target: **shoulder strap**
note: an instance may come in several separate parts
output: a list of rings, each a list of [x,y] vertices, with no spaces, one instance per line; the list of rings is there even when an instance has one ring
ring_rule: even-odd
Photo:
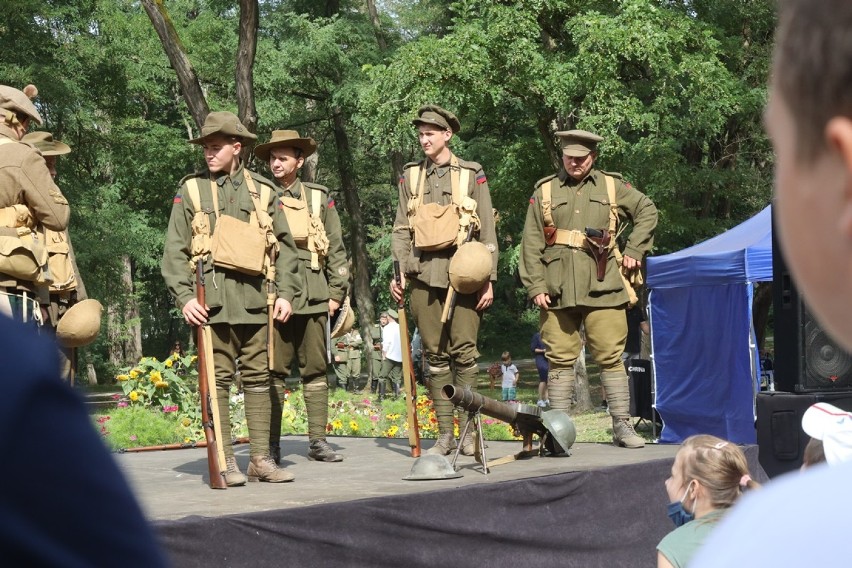
[[[202,212],[200,200],[200,191],[197,177],[193,177],[186,180],[187,191],[196,213]],[[219,211],[218,192],[213,181],[210,179],[211,187],[211,192],[212,196],[214,212],[218,220],[220,214]]]
[[[451,176],[452,202],[459,206],[468,195],[469,188],[470,170],[460,166],[457,156],[453,153],[450,160]]]
[[[542,193],[542,197],[541,206],[544,226],[550,227],[554,226],[552,214],[552,192],[558,182],[558,177],[554,177],[553,179],[541,185]]]
[[[613,236],[613,241],[616,233],[618,217],[617,214],[617,204],[615,188],[615,181],[613,177],[608,175],[604,175],[606,184],[608,197],[610,204],[609,227],[609,231]]]
[[[408,212],[409,216],[413,215],[422,202],[422,196],[426,177],[424,165],[425,161],[407,169],[406,173],[410,180],[409,186],[413,192],[408,202]]]

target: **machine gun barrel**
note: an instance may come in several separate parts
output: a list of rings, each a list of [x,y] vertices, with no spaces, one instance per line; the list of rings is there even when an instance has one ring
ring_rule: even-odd
[[[465,410],[469,412],[478,412],[511,424],[517,419],[517,412],[512,406],[487,397],[471,390],[458,388],[451,384],[447,384],[442,389],[442,397]]]

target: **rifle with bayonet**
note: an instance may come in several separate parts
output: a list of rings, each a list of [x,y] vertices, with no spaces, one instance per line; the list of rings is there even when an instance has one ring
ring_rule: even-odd
[[[402,355],[402,364],[403,378],[406,400],[406,417],[408,428],[408,436],[411,449],[411,456],[415,458],[420,457],[421,452],[419,430],[416,408],[416,401],[417,393],[414,369],[413,367],[410,340],[407,319],[404,307],[404,293],[398,303],[399,326]],[[402,291],[402,282],[399,261],[393,261],[394,278],[397,285]]]
[[[220,424],[218,404],[216,398],[215,375],[215,368],[213,363],[212,336],[209,325],[205,323],[197,327],[198,366],[199,392],[201,404],[201,419],[206,441],[210,487],[214,489],[228,489],[223,473],[226,469],[226,462],[222,446],[216,435],[215,429]],[[199,258],[196,265],[196,297],[200,306],[206,306],[205,282],[203,260]]]

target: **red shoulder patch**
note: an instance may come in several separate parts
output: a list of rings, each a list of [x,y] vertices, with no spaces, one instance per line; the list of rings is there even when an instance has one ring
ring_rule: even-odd
[[[529,199],[530,204],[535,204],[536,202],[536,200],[534,196]]]
[[[400,185],[401,184],[405,182],[405,176],[400,176],[399,181]]]
[[[182,203],[182,198],[181,194],[177,194],[174,196],[173,203],[176,204]]]
[[[625,182],[625,186],[629,189],[633,187],[632,186],[630,182]]]
[[[482,184],[486,182],[487,180],[485,175],[483,174],[476,177],[476,183],[478,184]]]
[[[335,203],[334,199],[330,197],[328,200],[327,207],[327,208],[331,209],[335,207]]]

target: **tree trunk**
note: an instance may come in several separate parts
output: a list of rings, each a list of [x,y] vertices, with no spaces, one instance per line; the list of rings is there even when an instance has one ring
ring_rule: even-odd
[[[162,1],[152,0],[142,0],[142,4],[160,39],[164,49],[177,76],[185,100],[198,129],[200,129],[206,117],[209,113],[207,102],[196,73],[187,56],[165,6]]]
[[[121,282],[123,290],[122,297],[126,298],[123,305],[110,304],[107,309],[108,333],[108,348],[110,364],[116,369],[137,362],[142,356],[141,331],[141,319],[139,315],[138,301],[134,291],[131,258],[126,254],[122,259],[123,263]]]
[[[368,330],[375,319],[375,308],[370,286],[369,262],[366,247],[365,225],[362,214],[348,136],[346,130],[346,121],[341,109],[334,109],[332,118],[339,174],[341,182],[341,189],[345,206],[350,218],[349,230],[350,234],[349,248],[351,256],[353,287],[352,294],[356,305],[361,330]]]
[[[236,64],[236,90],[239,118],[252,134],[257,131],[258,120],[253,90],[253,66],[255,61],[257,38],[257,33],[259,25],[259,9],[257,0],[240,0],[240,19],[239,40]],[[243,154],[243,162],[252,153],[246,150]]]
[[[381,51],[385,51],[387,48],[387,43],[383,34],[379,17],[375,2],[374,0],[366,0],[369,16],[374,29],[377,40],[377,43]]]
[[[585,348],[582,348],[575,363],[575,395],[576,401],[572,411],[579,413],[590,411],[593,407],[590,391],[586,361]]]

